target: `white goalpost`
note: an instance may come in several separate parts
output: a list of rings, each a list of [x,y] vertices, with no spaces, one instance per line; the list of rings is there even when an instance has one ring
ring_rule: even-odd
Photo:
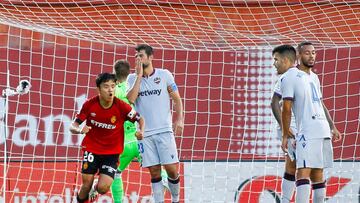
[[[96,94],[95,77],[101,72],[112,72],[113,63],[119,59],[126,59],[134,66],[135,45],[145,43],[154,47],[154,67],[169,69],[173,73],[184,103],[185,115],[185,132],[176,138],[181,164],[181,202],[189,203],[210,202],[278,202],[281,191],[281,181],[284,171],[284,158],[276,132],[276,122],[272,115],[270,105],[273,87],[277,78],[271,53],[273,47],[282,44],[296,45],[303,41],[310,41],[316,46],[317,56],[314,72],[319,75],[325,103],[337,127],[344,135],[342,141],[334,144],[335,167],[326,171],[327,183],[326,202],[359,202],[360,194],[360,141],[359,137],[360,127],[360,2],[337,0],[331,1],[299,0],[282,1],[272,0],[231,1],[225,0],[158,1],[136,0],[95,0],[91,1],[59,0],[0,0],[0,89],[4,97],[0,97],[0,187],[1,191],[0,202],[12,203],[29,202],[76,202],[75,195],[81,183],[81,136],[72,135],[69,130],[70,123],[86,99]],[[124,202],[152,202],[149,173],[134,161],[122,175],[125,191]],[[97,202],[112,202],[110,193],[100,197]],[[166,193],[166,201],[170,201],[170,196]]]

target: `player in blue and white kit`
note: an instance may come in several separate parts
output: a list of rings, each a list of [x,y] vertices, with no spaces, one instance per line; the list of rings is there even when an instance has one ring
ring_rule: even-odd
[[[315,191],[319,193],[313,197],[315,203],[324,201],[325,193],[325,183],[323,175],[323,169],[332,166],[333,160],[331,142],[331,132],[327,116],[324,110],[319,82],[314,82],[314,76],[295,67],[289,69],[284,75],[281,84],[281,88],[283,101],[282,114],[282,130],[283,134],[282,149],[287,152],[287,138],[292,135],[289,131],[291,119],[291,111],[293,110],[295,117],[298,132],[296,136],[296,165],[297,169],[296,176],[296,203],[308,203],[310,198],[310,180],[323,190]],[[310,52],[308,62],[314,64],[315,58],[315,52]],[[335,139],[340,139],[340,134],[334,133]],[[299,55],[301,59],[302,50],[300,50]]]
[[[128,76],[128,84],[129,90],[127,94],[128,100],[135,105],[135,109],[144,116],[146,123],[144,138],[139,141],[139,148],[142,158],[142,166],[148,168],[151,176],[152,187],[155,203],[159,203],[164,202],[164,189],[161,176],[161,167],[163,165],[168,175],[168,183],[172,198],[172,202],[179,202],[180,182],[178,164],[179,160],[174,135],[181,135],[183,128],[183,108],[181,99],[176,84],[172,75],[168,70],[164,69],[154,68],[152,64],[153,54],[153,50],[151,46],[145,45],[138,45],[136,48],[136,73]],[[170,99],[172,99],[176,115],[174,125],[172,122]]]
[[[281,45],[274,48],[272,52],[273,57],[274,61],[274,65],[276,69],[278,74],[281,75],[277,81],[274,88],[274,93],[272,99],[271,106],[273,114],[277,121],[278,125],[277,131],[280,141],[282,137],[281,124],[281,113],[282,95],[281,88],[280,88],[283,75],[289,68],[295,67],[296,56],[296,52],[295,48],[289,45]],[[295,177],[296,167],[294,159],[295,159],[295,141],[294,136],[296,133],[296,127],[295,118],[292,113],[290,128],[291,137],[288,140],[288,150],[287,155],[285,158],[285,171],[284,175],[282,179],[281,188],[281,203],[289,203],[293,195],[295,187]]]
[[[298,68],[306,73],[310,78],[312,84],[312,89],[317,89],[317,91],[313,91],[312,94],[313,98],[317,101],[315,92],[319,92],[317,96],[321,101],[320,102],[325,114],[326,119],[331,131],[334,140],[337,141],[341,139],[341,135],[334,123],[330,115],[328,110],[322,100],[322,95],[320,86],[320,82],[317,75],[312,71],[312,67],[314,66],[316,58],[316,51],[314,47],[311,42],[305,42],[300,43],[297,48],[298,52],[299,66]],[[313,200],[314,203],[323,202],[325,198],[326,192],[326,187],[324,178],[321,172],[318,176],[312,176]],[[324,145],[323,152],[327,157],[328,155],[330,161],[324,165],[324,168],[332,167],[333,153],[332,145],[329,139],[327,140],[328,144]]]

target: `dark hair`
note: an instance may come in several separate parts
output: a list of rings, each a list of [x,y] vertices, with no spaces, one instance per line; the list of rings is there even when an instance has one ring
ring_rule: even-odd
[[[130,71],[130,65],[128,61],[124,60],[117,60],[114,65],[114,69],[115,73],[117,79],[124,78],[125,78],[129,75]]]
[[[101,73],[97,76],[96,81],[96,86],[99,87],[100,87],[101,84],[111,80],[115,82],[116,82],[116,79],[115,74],[104,72],[106,73]]]
[[[293,62],[295,62],[296,58],[296,51],[294,47],[290,45],[282,45],[275,47],[272,52],[272,55],[276,54],[274,53],[279,53],[281,55],[286,57],[292,61]]]
[[[313,45],[311,42],[307,41],[302,41],[304,42],[299,43],[297,47],[298,54],[299,53],[300,53],[302,48],[304,47],[302,46]]]
[[[153,48],[150,46],[146,44],[140,44],[134,49],[138,52],[142,51],[140,50],[145,50],[145,52],[147,55],[148,56],[154,55],[153,54]]]

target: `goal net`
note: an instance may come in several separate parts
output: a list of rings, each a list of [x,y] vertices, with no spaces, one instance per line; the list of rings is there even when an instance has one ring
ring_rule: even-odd
[[[155,67],[166,68],[173,73],[183,100],[185,111],[185,128],[183,134],[176,138],[181,164],[181,202],[278,202],[281,190],[280,185],[284,170],[284,158],[276,132],[276,123],[271,112],[270,103],[273,87],[277,77],[273,68],[271,52],[273,47],[282,44],[295,45],[304,40],[313,42],[317,50],[315,72],[319,75],[325,103],[337,127],[344,135],[342,140],[334,144],[335,167],[326,171],[328,202],[358,202],[360,183],[360,141],[359,137],[360,127],[359,117],[360,113],[360,2],[336,0],[331,1],[299,0],[283,1],[271,0],[245,1],[215,0],[208,1],[198,0],[168,0],[164,1],[136,0],[36,0],[0,0],[0,90],[16,87],[21,79],[29,80],[32,86],[29,94],[0,99],[0,202],[12,203],[29,202],[54,202],[71,203],[81,183],[80,173],[82,152],[79,146],[83,137],[69,133],[69,125],[86,98],[96,95],[95,78],[99,72],[112,72],[113,61],[124,58],[134,64],[135,46],[140,43],[147,43],[155,48],[154,61]],[[147,171],[134,162],[123,174],[125,193],[124,202],[151,202],[150,178]],[[97,202],[113,202],[108,194],[99,198]]]

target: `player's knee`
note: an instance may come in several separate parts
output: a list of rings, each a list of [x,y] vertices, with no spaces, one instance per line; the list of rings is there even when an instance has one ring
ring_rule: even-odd
[[[177,164],[170,164],[168,165],[167,165],[164,167],[167,173],[170,178],[175,179],[179,176],[178,168]]]
[[[81,187],[81,190],[85,192],[86,193],[90,192],[92,185],[93,184],[87,184],[83,183]]]
[[[157,166],[152,166],[148,168],[152,179],[162,178],[161,177],[161,166],[159,165]]]
[[[97,189],[97,191],[99,194],[103,194],[107,193],[110,189],[110,185],[101,184],[103,185],[101,185],[99,184],[96,189]]]
[[[168,177],[173,180],[179,179],[180,176],[178,172],[176,171],[174,172],[168,173]]]
[[[167,171],[168,177],[170,177],[172,179],[176,179],[180,176],[179,175],[178,171],[176,167],[172,167],[170,168],[166,168],[166,173]]]
[[[286,172],[287,173],[291,175],[295,175],[296,171],[296,167],[294,166],[289,166],[291,165],[287,166],[285,170]]]

